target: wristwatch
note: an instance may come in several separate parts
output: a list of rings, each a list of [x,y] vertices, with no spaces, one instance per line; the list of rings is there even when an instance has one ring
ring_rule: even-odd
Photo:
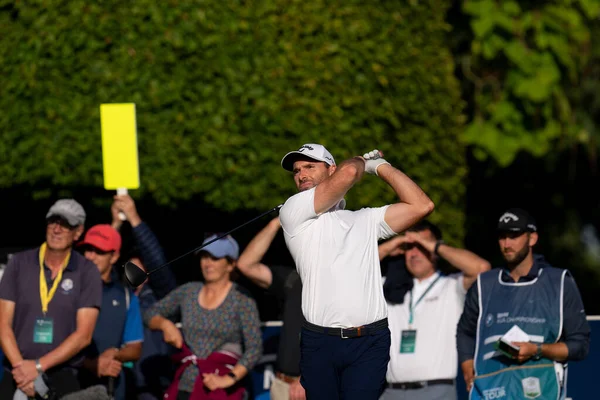
[[[40,362],[40,359],[36,359],[35,362],[36,369],[39,374],[43,374],[44,372],[42,366]]]
[[[439,253],[438,253],[440,245],[444,244],[446,243],[442,240],[438,240],[435,245],[434,250],[434,254],[439,256]]]
[[[536,346],[537,350],[533,358],[535,359],[533,360],[539,360],[541,358],[542,354],[542,344],[537,343]]]

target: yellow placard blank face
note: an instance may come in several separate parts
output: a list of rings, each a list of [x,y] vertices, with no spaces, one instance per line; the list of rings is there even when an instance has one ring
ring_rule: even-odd
[[[120,188],[135,189],[139,188],[139,169],[137,139],[136,112],[134,103],[125,103],[121,104],[100,104],[102,143],[103,164],[104,180],[104,189],[113,190]]]

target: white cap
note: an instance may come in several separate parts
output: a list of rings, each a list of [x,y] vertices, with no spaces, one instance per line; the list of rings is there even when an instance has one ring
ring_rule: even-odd
[[[329,151],[322,145],[318,144],[309,143],[301,146],[297,151],[293,151],[286,154],[282,159],[281,164],[283,168],[289,171],[293,171],[293,165],[299,155],[307,157],[315,160],[324,162],[331,166],[331,165],[335,165],[335,161],[333,157]]]

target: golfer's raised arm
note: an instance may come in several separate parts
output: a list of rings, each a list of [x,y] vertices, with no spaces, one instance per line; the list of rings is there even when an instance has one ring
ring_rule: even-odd
[[[378,176],[392,187],[399,199],[399,202],[391,205],[387,209],[384,217],[385,221],[394,232],[399,233],[404,231],[429,214],[434,210],[434,204],[430,198],[426,195],[420,187],[405,174],[399,170],[388,164],[383,164],[378,167],[377,172]]]
[[[316,187],[314,199],[314,206],[316,214],[321,214],[337,204],[345,195],[352,186],[361,179],[364,173],[364,160],[360,157],[354,157],[354,158],[346,160],[337,166],[336,170]]]

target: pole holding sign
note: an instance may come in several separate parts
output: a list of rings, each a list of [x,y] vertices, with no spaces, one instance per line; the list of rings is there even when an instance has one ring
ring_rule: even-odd
[[[134,103],[100,104],[104,184],[104,188],[108,190],[116,190],[118,195],[127,194],[128,189],[138,189],[140,184],[137,136],[136,111]],[[125,221],[125,214],[119,213],[120,218]]]

